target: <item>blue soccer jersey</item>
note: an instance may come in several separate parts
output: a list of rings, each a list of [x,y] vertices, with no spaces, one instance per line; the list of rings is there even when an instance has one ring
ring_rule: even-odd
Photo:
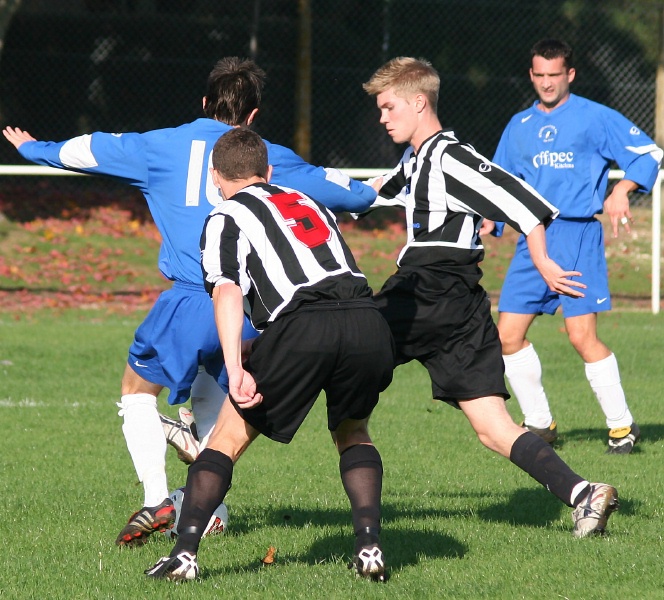
[[[142,378],[170,389],[168,403],[173,404],[185,402],[201,364],[226,392],[227,380],[211,302],[203,286],[199,243],[206,217],[221,200],[210,173],[212,148],[219,137],[231,129],[229,125],[212,119],[202,118],[179,127],[140,133],[111,134],[98,132],[61,142],[25,142],[18,148],[23,157],[36,163],[95,175],[108,176],[136,187],[143,193],[162,239],[159,257],[159,269],[166,278],[174,281],[174,286],[161,294],[146,318],[138,328],[129,351],[128,365]],[[311,166],[287,148],[266,142],[269,162],[274,166],[272,182],[301,190],[336,212],[365,210],[375,199],[377,193],[369,186],[350,179],[338,171]],[[245,337],[253,337],[257,333],[246,320]]]
[[[166,279],[203,285],[200,263],[199,240],[206,216],[222,201],[210,175],[212,149],[217,139],[232,127],[207,117],[179,127],[140,133],[111,134],[98,132],[74,138],[64,142],[26,142],[21,145],[19,151],[24,158],[39,164],[97,175],[109,176],[139,188],[148,202],[150,211],[163,239],[159,259],[159,268]],[[365,210],[377,196],[371,187],[343,176],[340,172],[310,165],[289,149],[267,142],[269,163],[274,166],[272,183],[295,188],[313,197],[335,212]]]
[[[549,113],[538,110],[536,102],[528,109],[515,115],[510,121],[503,133],[494,157],[494,162],[531,185],[546,199],[559,209],[561,219],[589,218],[603,211],[610,165],[614,162],[625,172],[625,178],[638,184],[641,191],[649,191],[655,182],[662,157],[662,153],[653,140],[617,111],[587,99],[571,94],[567,101]]]
[[[547,231],[548,255],[565,270],[582,272],[581,280],[586,286],[583,298],[569,298],[552,292],[537,271],[530,257],[525,239],[520,238],[512,261],[506,275],[498,307],[500,312],[523,314],[554,314],[561,305],[565,318],[611,310],[611,302],[602,226],[594,217],[603,211],[610,167],[615,163],[625,171],[625,178],[636,183],[640,191],[649,191],[656,179],[663,152],[651,139],[617,111],[572,94],[562,105],[547,113],[537,108],[538,101],[528,109],[515,115],[506,127],[494,157],[495,162],[531,185],[560,211],[560,215]]]

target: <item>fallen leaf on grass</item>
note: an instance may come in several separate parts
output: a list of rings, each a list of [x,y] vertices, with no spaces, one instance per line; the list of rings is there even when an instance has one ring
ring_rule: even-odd
[[[267,551],[266,555],[265,556],[261,561],[264,565],[271,565],[274,563],[275,559],[276,548],[274,546],[270,546]]]

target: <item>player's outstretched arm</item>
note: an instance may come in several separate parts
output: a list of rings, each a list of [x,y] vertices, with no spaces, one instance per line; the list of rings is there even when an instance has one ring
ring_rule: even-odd
[[[578,289],[585,289],[587,286],[579,281],[570,279],[570,277],[581,277],[582,273],[575,271],[565,271],[554,261],[547,255],[545,232],[544,226],[541,224],[535,227],[526,237],[526,241],[534,264],[549,287],[550,290],[559,294],[574,297],[584,297],[584,294]]]
[[[33,136],[26,131],[8,126],[2,131],[4,136],[17,150],[24,143],[30,141],[37,141]]]
[[[212,299],[213,298],[215,318],[229,379],[229,393],[238,405],[244,409],[256,406],[262,402],[262,395],[256,392],[256,384],[251,374],[244,370],[242,363],[242,327],[244,318],[243,303],[243,296],[240,287],[232,283],[222,283],[214,287]]]

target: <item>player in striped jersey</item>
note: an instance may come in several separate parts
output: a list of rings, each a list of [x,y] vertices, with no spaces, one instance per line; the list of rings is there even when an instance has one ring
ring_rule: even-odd
[[[391,381],[395,350],[390,331],[371,298],[372,292],[339,231],[333,214],[317,201],[294,189],[269,183],[271,172],[264,143],[256,133],[238,129],[219,138],[213,153],[213,177],[225,201],[210,214],[201,241],[202,265],[206,287],[213,299],[217,325],[229,378],[229,401],[223,405],[209,443],[190,468],[178,532],[178,540],[169,557],[162,558],[145,574],[173,580],[194,578],[198,571],[196,555],[204,528],[230,486],[234,464],[259,433],[282,443],[289,443],[322,390],[326,392],[328,425],[340,456],[339,466],[342,482],[350,500],[355,539],[354,565],[358,575],[381,581],[385,576],[384,556],[379,544],[382,461],[368,434],[367,422],[381,392]],[[244,365],[242,361],[241,340],[244,295],[249,301],[253,325],[262,332]]]
[[[380,190],[377,205],[396,205],[406,208],[407,242],[398,259],[398,269],[375,297],[380,310],[390,324],[397,346],[397,365],[418,359],[428,370],[432,383],[433,397],[461,408],[483,445],[511,460],[573,509],[574,533],[579,537],[604,530],[608,517],[618,504],[616,488],[603,484],[592,484],[571,470],[549,445],[534,433],[525,431],[512,420],[504,404],[508,397],[498,332],[491,315],[489,299],[479,283],[482,274],[479,266],[484,254],[479,233],[483,218],[505,221],[524,233],[535,265],[552,292],[581,298],[584,285],[569,278],[582,274],[563,270],[547,256],[544,227],[558,212],[528,185],[458,141],[452,133],[443,131],[436,110],[440,82],[438,74],[427,61],[403,57],[392,60],[379,69],[363,87],[376,98],[381,120],[395,143],[410,143],[396,169],[373,184]]]
[[[537,314],[553,314],[561,307],[569,340],[583,361],[586,377],[604,413],[608,434],[608,454],[629,454],[640,437],[640,431],[627,404],[616,357],[597,335],[598,313],[611,310],[611,302],[602,223],[594,216],[606,211],[615,237],[621,224],[629,234],[631,217],[628,193],[649,191],[655,183],[663,151],[642,131],[617,111],[570,93],[570,86],[576,75],[571,46],[559,40],[546,38],[536,43],[531,50],[532,66],[530,76],[538,98],[529,108],[516,114],[506,126],[493,160],[515,175],[525,180],[557,205],[561,214],[547,233],[551,252],[558,262],[584,272],[588,288],[584,301],[574,301],[550,292],[542,283],[529,258],[524,242],[520,239],[506,276],[499,304],[498,327],[503,348],[507,377],[523,412],[525,426],[552,443],[557,437],[557,430],[541,380],[542,368],[537,352],[525,336]],[[605,199],[609,167],[614,160],[626,174]]]
[[[177,127],[138,133],[113,134],[97,132],[58,143],[37,141],[29,133],[9,126],[2,132],[24,158],[40,164],[95,175],[109,176],[133,186],[143,193],[162,238],[158,266],[165,278],[174,282],[172,288],[162,293],[146,318],[136,330],[121,384],[120,414],[123,418],[123,433],[137,474],[144,487],[144,507],[132,515],[116,539],[118,545],[140,546],[153,532],[170,527],[176,514],[169,496],[165,467],[166,437],[157,408],[157,397],[164,387],[169,388],[168,404],[183,404],[191,395],[200,437],[213,426],[227,389],[220,344],[215,329],[212,305],[203,285],[200,267],[199,238],[205,219],[220,199],[209,175],[212,148],[219,136],[238,127],[250,127],[258,112],[265,74],[253,61],[229,57],[219,60],[209,75],[203,105],[205,117]],[[314,195],[334,211],[356,210],[368,207],[376,196],[372,189],[335,171],[312,166],[285,147],[268,143],[268,153],[274,168],[274,181],[292,186]],[[256,336],[247,322],[247,335]]]

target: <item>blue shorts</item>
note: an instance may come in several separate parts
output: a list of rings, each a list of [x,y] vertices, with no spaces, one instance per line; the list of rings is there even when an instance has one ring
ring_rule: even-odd
[[[605,256],[603,228],[601,222],[594,218],[583,220],[567,220],[559,218],[551,223],[546,232],[548,255],[566,271],[579,271],[583,275],[578,279],[588,287],[583,291],[585,298],[572,298],[551,292],[532,262],[524,235],[519,238],[515,253],[504,280],[498,307],[499,312],[534,315],[543,314],[554,314],[559,306],[562,306],[563,316],[567,318],[611,310],[611,299],[609,290],[608,273]]]
[[[192,384],[197,375],[199,364],[216,380],[224,392],[228,393],[228,380],[214,317],[213,302],[203,287],[176,282],[171,289],[162,293],[135,333],[134,340],[129,350],[128,365],[140,376],[150,382],[169,388],[168,404],[183,404],[189,397]],[[256,337],[257,333],[246,316],[242,339]]]

